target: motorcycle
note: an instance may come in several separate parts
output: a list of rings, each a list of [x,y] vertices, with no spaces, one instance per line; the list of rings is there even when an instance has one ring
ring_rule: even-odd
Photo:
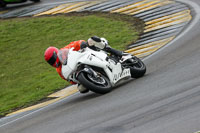
[[[62,64],[62,75],[63,75],[65,79],[81,84],[88,89],[96,93],[103,94],[110,92],[112,89],[120,80],[130,78],[138,78],[142,77],[145,73],[146,71],[146,67],[144,63],[138,58],[137,57],[130,54],[124,56],[120,59],[117,57],[113,55],[109,55],[109,54],[102,50],[98,51],[94,51],[88,47],[78,51],[73,51],[73,49],[65,49],[59,50],[58,55],[59,59]]]

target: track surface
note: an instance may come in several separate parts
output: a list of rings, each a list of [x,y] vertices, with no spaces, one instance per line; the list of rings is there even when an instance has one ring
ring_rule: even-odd
[[[148,69],[147,75],[144,77],[127,83],[117,88],[109,94],[103,95],[98,95],[91,93],[83,95],[78,93],[52,105],[23,116],[16,116],[12,118],[8,118],[1,120],[0,131],[2,133],[80,133],[130,133],[136,132],[145,133],[192,133],[200,131],[200,66],[200,47],[199,42],[200,42],[199,15],[198,6],[194,6],[195,10],[192,10],[193,20],[187,29],[161,51],[157,52],[144,60]],[[200,4],[199,0],[193,0],[193,2]],[[188,0],[178,0],[184,2]],[[42,2],[44,3],[48,1],[47,0]]]

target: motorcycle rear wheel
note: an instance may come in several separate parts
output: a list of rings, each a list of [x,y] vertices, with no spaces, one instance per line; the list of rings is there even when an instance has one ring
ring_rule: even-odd
[[[130,61],[129,59],[129,61],[131,65],[129,65],[131,73],[131,77],[134,78],[139,78],[143,76],[144,76],[144,75],[146,72],[146,66],[145,65],[138,57],[134,56],[133,57]]]
[[[98,73],[99,77],[98,79],[96,78],[92,78],[92,77],[89,73],[83,72],[79,73],[79,74],[77,78],[78,80],[83,86],[92,91],[99,94],[105,94],[111,91],[112,89],[111,83],[110,82],[108,78],[103,75],[99,73],[99,75]]]

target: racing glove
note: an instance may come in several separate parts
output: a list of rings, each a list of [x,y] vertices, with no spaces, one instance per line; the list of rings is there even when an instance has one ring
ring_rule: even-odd
[[[83,41],[82,43],[81,41],[80,49],[84,49],[84,48],[88,47],[88,43]]]

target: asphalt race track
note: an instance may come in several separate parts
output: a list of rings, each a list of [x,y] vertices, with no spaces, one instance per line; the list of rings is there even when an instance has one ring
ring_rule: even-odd
[[[160,50],[145,58],[144,61],[147,66],[147,74],[142,78],[129,82],[118,87],[111,92],[105,95],[98,95],[93,93],[83,94],[76,93],[73,95],[55,103],[43,108],[34,110],[18,115],[2,118],[0,121],[0,133],[197,133],[200,129],[200,57],[200,0],[177,0],[186,4],[190,7],[193,18],[184,30],[172,41],[166,45]],[[52,0],[43,0],[40,4],[48,4],[54,1]],[[56,2],[61,2],[65,0],[60,0]]]

